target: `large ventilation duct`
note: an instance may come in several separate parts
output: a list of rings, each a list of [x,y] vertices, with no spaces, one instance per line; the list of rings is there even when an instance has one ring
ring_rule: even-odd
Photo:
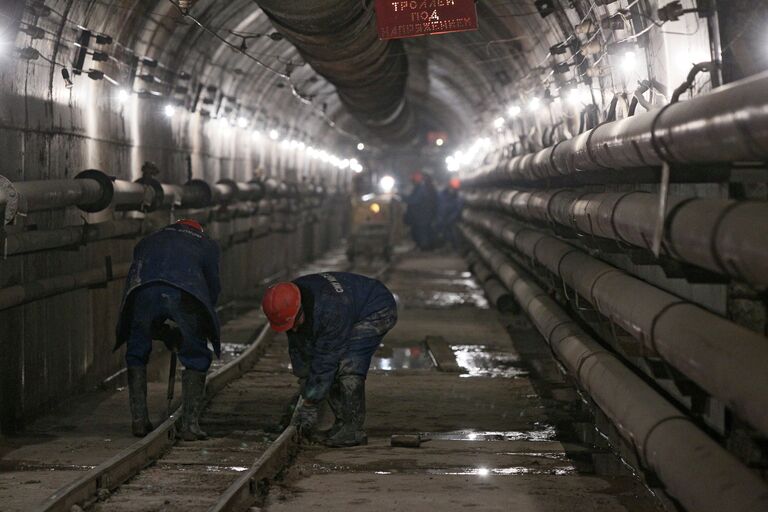
[[[334,84],[342,102],[355,119],[364,125],[375,135],[388,142],[405,142],[413,137],[415,130],[414,114],[404,97],[408,72],[408,63],[403,44],[398,41],[382,41],[378,39],[374,11],[369,1],[351,0],[310,0],[299,2],[287,2],[283,0],[256,0],[278,31],[291,41],[314,70]]]

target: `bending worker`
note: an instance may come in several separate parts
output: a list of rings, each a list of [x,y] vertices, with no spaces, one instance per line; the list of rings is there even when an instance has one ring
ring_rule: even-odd
[[[267,290],[262,303],[263,309],[274,331],[287,333],[293,372],[300,380],[303,401],[297,414],[297,424],[302,437],[314,437],[319,405],[326,397],[336,417],[335,424],[327,434],[325,444],[332,447],[352,446],[368,443],[364,429],[365,413],[365,381],[372,358],[385,334],[394,326],[397,320],[397,310],[394,296],[381,282],[361,275],[339,272],[329,272],[303,276],[291,282],[278,283]]]
[[[212,354],[208,347],[209,340],[220,357],[219,321],[215,308],[220,292],[219,265],[220,252],[218,245],[204,233],[201,225],[193,220],[181,220],[144,238],[134,249],[133,260],[127,279],[117,330],[117,347],[127,342],[126,360],[133,435],[143,437],[153,429],[147,409],[147,365],[152,348],[152,339],[159,339],[166,321],[171,320],[177,324],[181,335],[178,357],[185,369],[182,373],[182,416],[181,437],[188,441],[207,438],[197,423],[204,401],[206,375],[212,360]]]

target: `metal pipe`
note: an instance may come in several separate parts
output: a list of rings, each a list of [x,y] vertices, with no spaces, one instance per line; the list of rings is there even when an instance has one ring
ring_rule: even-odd
[[[727,163],[749,161],[765,161],[768,157],[768,71],[727,85],[687,101],[668,105],[663,108],[602,125],[536,153],[512,158],[480,169],[478,173],[464,180],[467,185],[500,182],[532,182],[565,176],[574,176],[589,171],[604,171],[619,172],[623,170],[661,166],[665,162],[677,164]],[[628,173],[627,177],[635,181],[636,175]]]
[[[666,226],[662,248],[666,256],[750,283],[768,285],[768,226],[768,202],[699,198],[669,197],[665,217]],[[543,224],[555,223],[586,235],[614,240],[650,250],[656,228],[655,223],[659,201],[658,194],[642,192],[597,193],[581,194],[569,189],[534,191],[492,189],[471,192],[466,195],[466,202],[475,207],[498,209],[522,219]]]
[[[123,263],[114,266],[110,269],[106,266],[77,273],[58,276],[0,289],[0,311],[53,296],[92,286],[101,285],[114,280],[125,278],[128,274],[130,263]]]
[[[738,510],[742,512],[768,511],[768,486],[755,474],[726,451],[628,368],[581,329],[575,321],[544,291],[525,275],[523,271],[473,229],[463,225],[461,229],[465,237],[502,280],[515,297],[556,355],[618,429],[621,436],[634,447],[642,463],[653,470],[665,485],[667,491],[687,509],[699,512],[719,512],[723,510]]]
[[[556,238],[496,216],[467,211],[464,217],[466,222],[487,232],[527,257],[541,264],[571,287],[598,311],[638,340],[650,351],[658,355],[713,396],[721,400],[738,415],[764,434],[768,434],[768,396],[764,391],[768,386],[768,373],[763,370],[768,357],[768,340],[764,337],[625,273]]]
[[[137,236],[151,232],[154,228],[153,224],[137,219],[126,219],[105,222],[96,224],[86,224],[79,226],[70,226],[54,230],[38,231],[29,231],[21,233],[10,234],[6,237],[3,250],[4,256],[10,256],[66,247],[71,247],[92,242],[116,238]]]

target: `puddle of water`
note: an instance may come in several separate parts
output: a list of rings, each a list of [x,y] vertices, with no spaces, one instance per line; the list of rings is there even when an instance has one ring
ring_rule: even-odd
[[[461,377],[496,377],[511,378],[524,376],[528,375],[527,371],[523,369],[518,357],[512,354],[503,352],[491,351],[482,345],[455,345],[451,347],[453,351],[458,365],[467,371]]]
[[[578,469],[571,465],[562,466],[547,468],[535,468],[523,466],[492,468],[483,467],[454,469],[456,468],[444,469],[436,468],[423,470],[422,472],[430,475],[453,476],[477,476],[482,477],[495,476],[536,475],[549,475],[562,476],[576,474]],[[414,470],[404,470],[376,471],[373,473],[377,475],[408,474],[416,474],[420,472],[417,468]]]
[[[421,433],[422,437],[427,437],[434,440],[478,441],[544,441],[553,440],[557,434],[554,426],[547,425],[543,425],[540,429],[528,431],[481,431],[465,430],[446,432],[433,432]]]
[[[373,357],[371,364],[371,369],[387,371],[406,369],[430,369],[434,367],[433,361],[423,344],[410,347],[401,348],[401,347],[394,348],[384,347]]]
[[[539,468],[534,468],[522,466],[498,468],[487,468],[483,467],[477,468],[469,468],[457,470],[451,469],[437,469],[427,470],[427,474],[442,475],[480,476],[481,477],[499,475],[503,476],[524,475],[555,475],[560,476],[573,474],[577,471],[574,466],[565,466],[545,469]]]
[[[471,290],[463,292],[414,290],[407,292],[400,291],[398,296],[407,307],[432,309],[458,307],[459,306],[470,305],[479,309],[489,309],[489,305],[487,300],[481,291],[475,291]]]

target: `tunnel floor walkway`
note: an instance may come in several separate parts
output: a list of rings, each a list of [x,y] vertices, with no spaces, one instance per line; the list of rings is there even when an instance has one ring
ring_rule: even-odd
[[[594,430],[589,418],[585,418],[576,392],[564,381],[544,343],[524,319],[490,310],[479,286],[466,271],[466,264],[456,257],[414,253],[403,258],[388,275],[387,284],[400,299],[399,325],[385,338],[367,382],[369,445],[335,451],[317,445],[304,448],[282,485],[272,487],[263,509],[271,512],[325,510],[386,511],[422,510],[543,511],[659,511],[655,498],[609,451],[578,442],[575,429]],[[391,448],[390,435],[418,433],[432,439],[417,448]]]

